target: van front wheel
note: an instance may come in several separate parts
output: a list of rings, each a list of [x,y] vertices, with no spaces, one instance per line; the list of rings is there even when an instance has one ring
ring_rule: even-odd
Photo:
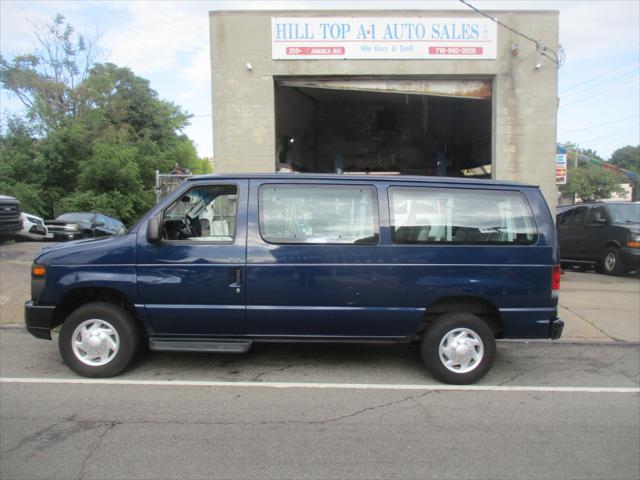
[[[65,363],[74,371],[80,375],[87,377],[109,377],[117,375],[130,363],[138,349],[140,341],[140,333],[134,319],[130,313],[115,304],[99,302],[85,304],[72,312],[63,324],[58,341],[60,353]]]
[[[426,367],[436,379],[449,384],[471,384],[481,379],[490,369],[494,361],[496,353],[496,347],[493,333],[484,321],[475,315],[468,313],[448,313],[440,316],[429,326],[423,338],[421,346],[421,354]]]
[[[603,273],[610,275],[621,275],[625,270],[620,257],[620,254],[617,248],[613,247],[608,247],[604,252],[602,256],[601,263]]]

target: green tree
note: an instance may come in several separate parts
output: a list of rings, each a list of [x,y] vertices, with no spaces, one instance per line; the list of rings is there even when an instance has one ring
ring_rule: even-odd
[[[640,200],[640,145],[636,146],[627,145],[627,146],[621,148],[614,151],[609,160],[611,164],[635,173],[639,175],[632,183],[632,197],[634,201]]]
[[[610,197],[612,193],[624,193],[619,184],[624,181],[617,175],[595,164],[588,164],[577,168],[570,168],[568,174],[567,184],[560,187],[561,193],[570,195],[574,194],[584,201],[596,201]]]
[[[45,215],[47,211],[46,199],[43,191],[44,179],[47,169],[39,148],[39,140],[34,137],[33,132],[29,125],[21,119],[16,117],[9,117],[5,126],[6,134],[0,136],[0,193],[11,195],[19,199],[23,210],[34,214]]]
[[[78,111],[78,87],[86,78],[91,67],[100,54],[93,42],[78,34],[62,15],[58,14],[50,25],[34,24],[34,31],[37,41],[36,51],[18,55],[9,62],[0,55],[0,82],[3,88],[14,94],[26,108],[28,117],[41,132],[49,132],[63,124],[66,119],[75,117]]]
[[[614,151],[609,160],[609,163],[618,167],[640,174],[640,145],[634,146],[628,145]]]
[[[95,48],[74,32],[73,28],[59,14],[48,27],[36,27],[39,48],[34,52],[17,56],[10,62],[0,58],[0,80],[2,87],[15,94],[27,108],[26,119],[9,119],[0,131],[0,187],[4,193],[12,193],[34,212],[48,217],[69,210],[101,211],[120,218],[130,224],[154,203],[155,170],[169,171],[176,161],[196,173],[205,173],[208,166],[198,158],[193,142],[181,132],[189,123],[190,116],[177,105],[160,99],[147,80],[137,76],[130,70],[110,63],[93,64]]]

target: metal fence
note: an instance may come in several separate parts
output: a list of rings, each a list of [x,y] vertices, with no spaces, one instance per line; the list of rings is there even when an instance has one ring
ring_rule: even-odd
[[[156,194],[156,204],[164,197],[178,188],[186,179],[191,177],[193,175],[185,174],[162,174],[157,171],[156,172],[155,190]]]

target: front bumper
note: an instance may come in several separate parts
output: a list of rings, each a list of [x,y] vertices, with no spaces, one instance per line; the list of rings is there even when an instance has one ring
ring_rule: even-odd
[[[35,305],[31,299],[25,303],[25,323],[27,331],[37,338],[52,340],[50,331],[53,325],[53,316],[55,308],[54,306],[45,306]]]
[[[555,340],[559,339],[561,337],[564,326],[564,321],[563,321],[558,318],[557,318],[553,320],[552,319],[550,326],[550,339]]]
[[[640,268],[640,248],[622,247],[620,250],[620,255],[624,266],[632,268]]]
[[[40,225],[32,225],[30,229],[29,228],[29,233],[39,235],[45,236],[47,233],[47,231],[45,227]]]
[[[53,238],[56,240],[60,240],[64,241],[69,240],[75,240],[84,238],[84,234],[81,232],[53,232]]]

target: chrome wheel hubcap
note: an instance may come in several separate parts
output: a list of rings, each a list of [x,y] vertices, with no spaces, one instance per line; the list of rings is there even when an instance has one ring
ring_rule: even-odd
[[[605,258],[605,261],[604,261],[606,269],[610,271],[614,269],[615,267],[616,260],[615,255],[614,253],[608,253]]]
[[[484,354],[484,347],[481,337],[475,332],[466,328],[457,328],[447,333],[440,342],[439,349],[439,357],[444,366],[449,370],[456,373],[466,373],[475,369],[482,361]]]
[[[113,326],[104,320],[96,319],[91,319],[83,322],[77,326],[73,333],[71,342],[73,351],[77,358],[86,365],[93,366],[100,366],[109,363],[116,355],[119,349],[119,335]]]

